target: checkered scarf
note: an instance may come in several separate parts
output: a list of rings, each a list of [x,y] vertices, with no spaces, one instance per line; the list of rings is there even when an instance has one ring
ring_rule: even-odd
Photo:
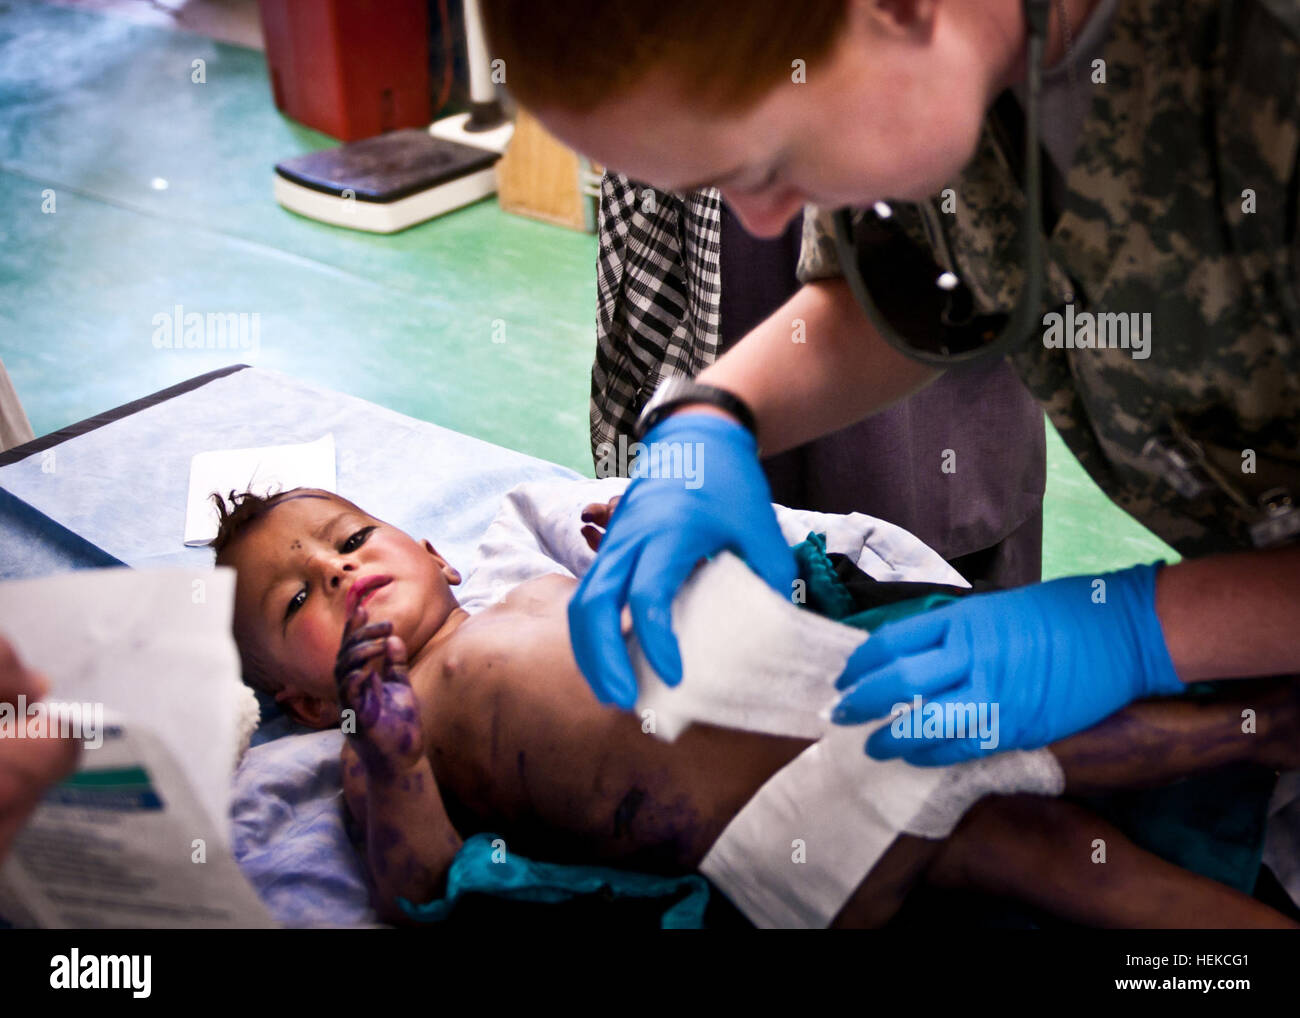
[[[720,282],[721,208],[718,190],[707,189],[683,195],[660,191],[606,172],[601,185],[599,224],[597,346],[591,384],[590,428],[593,457],[599,459],[598,448],[604,443],[617,444],[621,432],[630,444],[633,427],[641,409],[663,379],[677,374],[692,377],[717,358],[720,339]]]

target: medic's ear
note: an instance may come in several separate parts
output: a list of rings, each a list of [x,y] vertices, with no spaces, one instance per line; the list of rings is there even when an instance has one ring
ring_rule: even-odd
[[[428,539],[424,539],[422,544],[427,553],[437,560],[441,567],[444,575],[450,585],[458,585],[463,580],[458,571],[447,562],[436,550]]]
[[[863,17],[877,30],[894,37],[903,38],[928,39],[932,32],[939,0],[854,0],[853,15]]]

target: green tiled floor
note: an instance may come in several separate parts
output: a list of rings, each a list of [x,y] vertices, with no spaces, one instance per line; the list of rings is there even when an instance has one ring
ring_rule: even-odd
[[[278,159],[335,143],[278,115],[271,102],[262,53],[100,15],[22,0],[0,0],[0,353],[40,434],[236,359],[281,371],[589,473],[587,403],[594,334],[596,244],[592,237],[510,216],[488,201],[390,237],[366,235],[295,217],[271,198],[271,167]],[[1103,498],[1052,434],[1044,571],[1050,575],[1122,565],[1170,552]],[[239,352],[157,350],[152,343],[154,316],[180,305],[186,311],[259,313],[259,349]],[[206,84],[191,83],[191,67],[205,60]],[[54,191],[56,212],[41,211],[45,190]],[[493,322],[503,322],[505,342],[493,342]]]
[[[1171,562],[1179,560],[1177,553],[1135,520],[1112,504],[1089,477],[1052,427],[1047,428],[1047,481],[1043,552],[1043,576],[1049,578],[1084,572],[1098,572],[1161,559]]]
[[[158,351],[152,346],[153,316],[181,305],[186,311],[259,313],[260,349],[232,358],[275,369],[588,472],[588,375],[594,350],[595,238],[503,214],[490,200],[389,238],[367,235],[300,218],[278,207],[271,195],[272,165],[281,158],[335,143],[278,115],[271,102],[262,53],[90,13],[27,2],[0,2],[0,351],[39,434],[232,360],[218,351]],[[206,60],[206,84],[191,83],[192,61]],[[55,214],[42,213],[43,190],[55,191]],[[496,320],[504,322],[504,342],[493,342]]]

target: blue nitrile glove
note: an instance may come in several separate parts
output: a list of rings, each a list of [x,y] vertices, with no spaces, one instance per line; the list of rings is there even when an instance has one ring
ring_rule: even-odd
[[[1155,609],[1156,565],[1142,565],[1096,577],[1076,576],[1002,592],[974,595],[934,611],[884,626],[852,654],[836,686],[847,691],[831,715],[836,723],[853,724],[888,716],[892,718],[866,741],[866,753],[879,760],[900,757],[915,765],[945,765],[1002,750],[1037,748],[1091,726],[1138,698],[1179,693],[1184,687],[1175,672]],[[938,720],[931,703],[943,708],[943,717],[959,715],[949,705],[970,704],[992,723],[996,704],[995,745],[981,746],[981,737],[955,738],[956,726],[943,731],[943,738],[925,737],[924,719]],[[913,706],[918,694],[924,705],[920,718],[896,714],[895,705]]]
[[[648,448],[661,442],[691,445],[695,472],[690,478],[635,477],[626,489],[608,524],[595,561],[580,583],[569,605],[570,638],[577,663],[600,701],[632,709],[638,688],[619,624],[622,606],[629,606],[636,635],[650,665],[670,687],[680,683],[682,667],[677,642],[671,630],[671,602],[699,560],[729,549],[783,596],[789,596],[797,573],[792,551],[782,535],[771,505],[770,489],[759,462],[755,438],[739,423],[712,415],[686,412],[670,416],[651,429],[641,443]]]

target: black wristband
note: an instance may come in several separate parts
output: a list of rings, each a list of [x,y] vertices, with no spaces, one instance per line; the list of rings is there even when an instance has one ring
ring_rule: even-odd
[[[663,382],[643,409],[635,425],[633,435],[634,440],[639,441],[659,422],[684,405],[698,403],[715,406],[732,415],[757,439],[756,421],[753,412],[746,403],[734,394],[724,389],[677,376]]]

